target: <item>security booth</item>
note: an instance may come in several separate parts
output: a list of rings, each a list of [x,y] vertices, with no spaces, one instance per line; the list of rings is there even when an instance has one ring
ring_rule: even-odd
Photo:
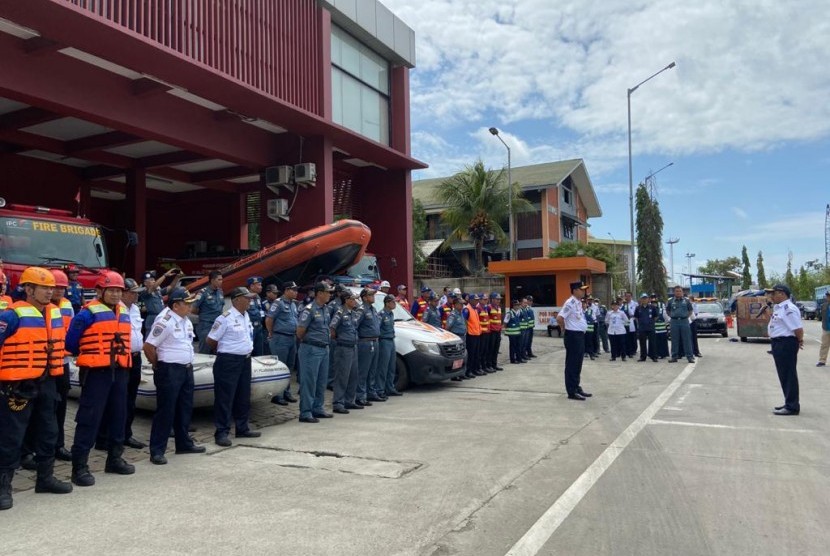
[[[513,299],[523,298],[529,295],[533,296],[536,321],[534,326],[534,330],[546,330],[551,317],[555,317],[570,296],[570,283],[580,281],[587,285],[590,293],[593,283],[594,274],[605,274],[607,265],[602,261],[585,256],[556,258],[537,258],[526,260],[517,260],[493,261],[488,266],[488,271],[493,274],[504,275],[506,298],[503,306],[510,307]]]
[[[740,274],[732,273],[736,275],[726,275],[726,276],[702,274],[682,274],[690,279],[689,295],[696,297],[713,297],[719,299],[728,299],[732,294],[732,288],[736,280],[740,278]]]

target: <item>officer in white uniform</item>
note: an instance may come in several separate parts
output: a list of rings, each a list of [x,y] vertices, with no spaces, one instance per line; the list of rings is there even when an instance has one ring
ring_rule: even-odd
[[[798,350],[803,348],[803,326],[800,315],[800,310],[790,301],[791,291],[786,285],[778,284],[772,288],[772,298],[775,305],[768,326],[768,334],[771,339],[772,351],[779,379],[785,399],[784,405],[774,408],[774,415],[798,415],[800,411],[799,390],[797,371],[797,360]]]
[[[249,425],[251,385],[251,356],[254,345],[253,339],[255,334],[248,312],[251,301],[259,296],[244,287],[237,287],[230,292],[232,308],[217,317],[207,339],[208,346],[218,353],[213,367],[214,385],[214,402],[215,440],[217,445],[227,447],[233,444],[228,437],[232,418],[234,418],[236,438],[253,438],[261,436],[260,432],[250,430]]]
[[[151,463],[158,465],[166,464],[167,460],[164,455],[171,427],[175,426],[174,430],[176,454],[204,453],[206,448],[195,445],[189,435],[189,430],[192,414],[194,385],[193,370],[193,347],[194,331],[188,316],[195,298],[183,288],[175,288],[168,296],[167,307],[156,317],[152,330],[143,346],[145,356],[153,367],[157,401],[157,409],[152,422],[150,445]]]
[[[587,322],[582,307],[582,300],[588,287],[579,282],[572,282],[570,286],[572,296],[566,302],[557,317],[560,327],[564,332],[564,343],[566,350],[565,375],[565,385],[569,399],[583,401],[592,394],[585,392],[580,385],[580,379],[585,350],[585,333],[587,329]]]

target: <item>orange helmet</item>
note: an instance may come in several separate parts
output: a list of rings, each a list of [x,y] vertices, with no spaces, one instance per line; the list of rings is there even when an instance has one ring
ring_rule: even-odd
[[[109,288],[118,288],[124,290],[125,286],[122,276],[116,272],[108,271],[102,274],[98,279],[95,285],[96,288],[104,289]]]
[[[66,288],[69,286],[68,279],[67,275],[63,271],[59,269],[50,269],[50,270],[54,277],[55,281],[55,287],[62,287]]]
[[[49,270],[39,267],[28,267],[22,272],[19,282],[21,284],[29,284],[47,287],[55,287],[55,278]]]

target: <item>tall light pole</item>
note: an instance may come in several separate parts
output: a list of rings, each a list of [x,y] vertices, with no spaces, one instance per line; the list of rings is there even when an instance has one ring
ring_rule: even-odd
[[[631,241],[632,259],[636,261],[635,252],[634,215],[633,171],[632,160],[631,119],[631,94],[635,91],[642,85],[668,69],[674,68],[676,64],[673,62],[667,66],[631,88],[627,89],[628,132],[629,193],[630,211],[630,235]],[[635,287],[635,271],[634,264],[632,264],[629,273],[630,291],[634,291]]]
[[[690,290],[691,292],[692,280],[691,276],[692,272],[692,268],[691,263],[692,258],[696,256],[696,254],[694,253],[689,253],[687,252],[685,256],[686,257],[688,262],[689,276],[689,284]]]
[[[679,238],[670,238],[666,243],[670,245],[670,271],[671,269],[670,279],[673,286],[674,282],[674,269],[673,250],[674,244],[679,243]]]
[[[658,170],[654,172],[651,173],[644,178],[643,183],[647,185],[649,180],[655,176],[662,171],[671,166],[673,166],[674,162],[670,162]]]
[[[508,163],[507,167],[508,171],[508,225],[509,255],[510,260],[516,260],[514,237],[514,227],[512,205],[513,185],[511,171],[511,150],[504,140],[500,137],[498,128],[490,127],[489,132],[493,135],[504,145],[507,150],[508,159]]]

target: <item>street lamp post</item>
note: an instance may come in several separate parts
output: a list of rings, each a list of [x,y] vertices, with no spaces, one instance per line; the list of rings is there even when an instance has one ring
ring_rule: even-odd
[[[686,256],[688,262],[689,278],[689,284],[690,290],[691,292],[692,280],[692,267],[691,262],[692,258],[696,256],[696,254],[694,253],[689,253],[687,252],[685,256]]]
[[[670,278],[673,286],[674,283],[674,269],[673,250],[674,244],[679,243],[679,238],[670,238],[666,243],[670,245],[670,269],[671,271]]]
[[[509,251],[509,260],[516,260],[515,246],[514,241],[514,227],[512,205],[512,201],[513,187],[511,171],[511,150],[504,140],[500,137],[498,128],[490,127],[489,132],[493,135],[504,145],[507,150],[508,160],[507,171],[508,169],[508,229]]]
[[[630,227],[630,232],[632,255],[632,259],[636,260],[635,253],[634,214],[633,174],[632,155],[631,122],[631,94],[635,91],[642,85],[668,69],[674,68],[676,64],[673,62],[667,66],[631,88],[627,89],[628,136],[628,155],[629,177]],[[635,287],[635,273],[634,264],[632,264],[629,273],[630,291],[634,291]]]

